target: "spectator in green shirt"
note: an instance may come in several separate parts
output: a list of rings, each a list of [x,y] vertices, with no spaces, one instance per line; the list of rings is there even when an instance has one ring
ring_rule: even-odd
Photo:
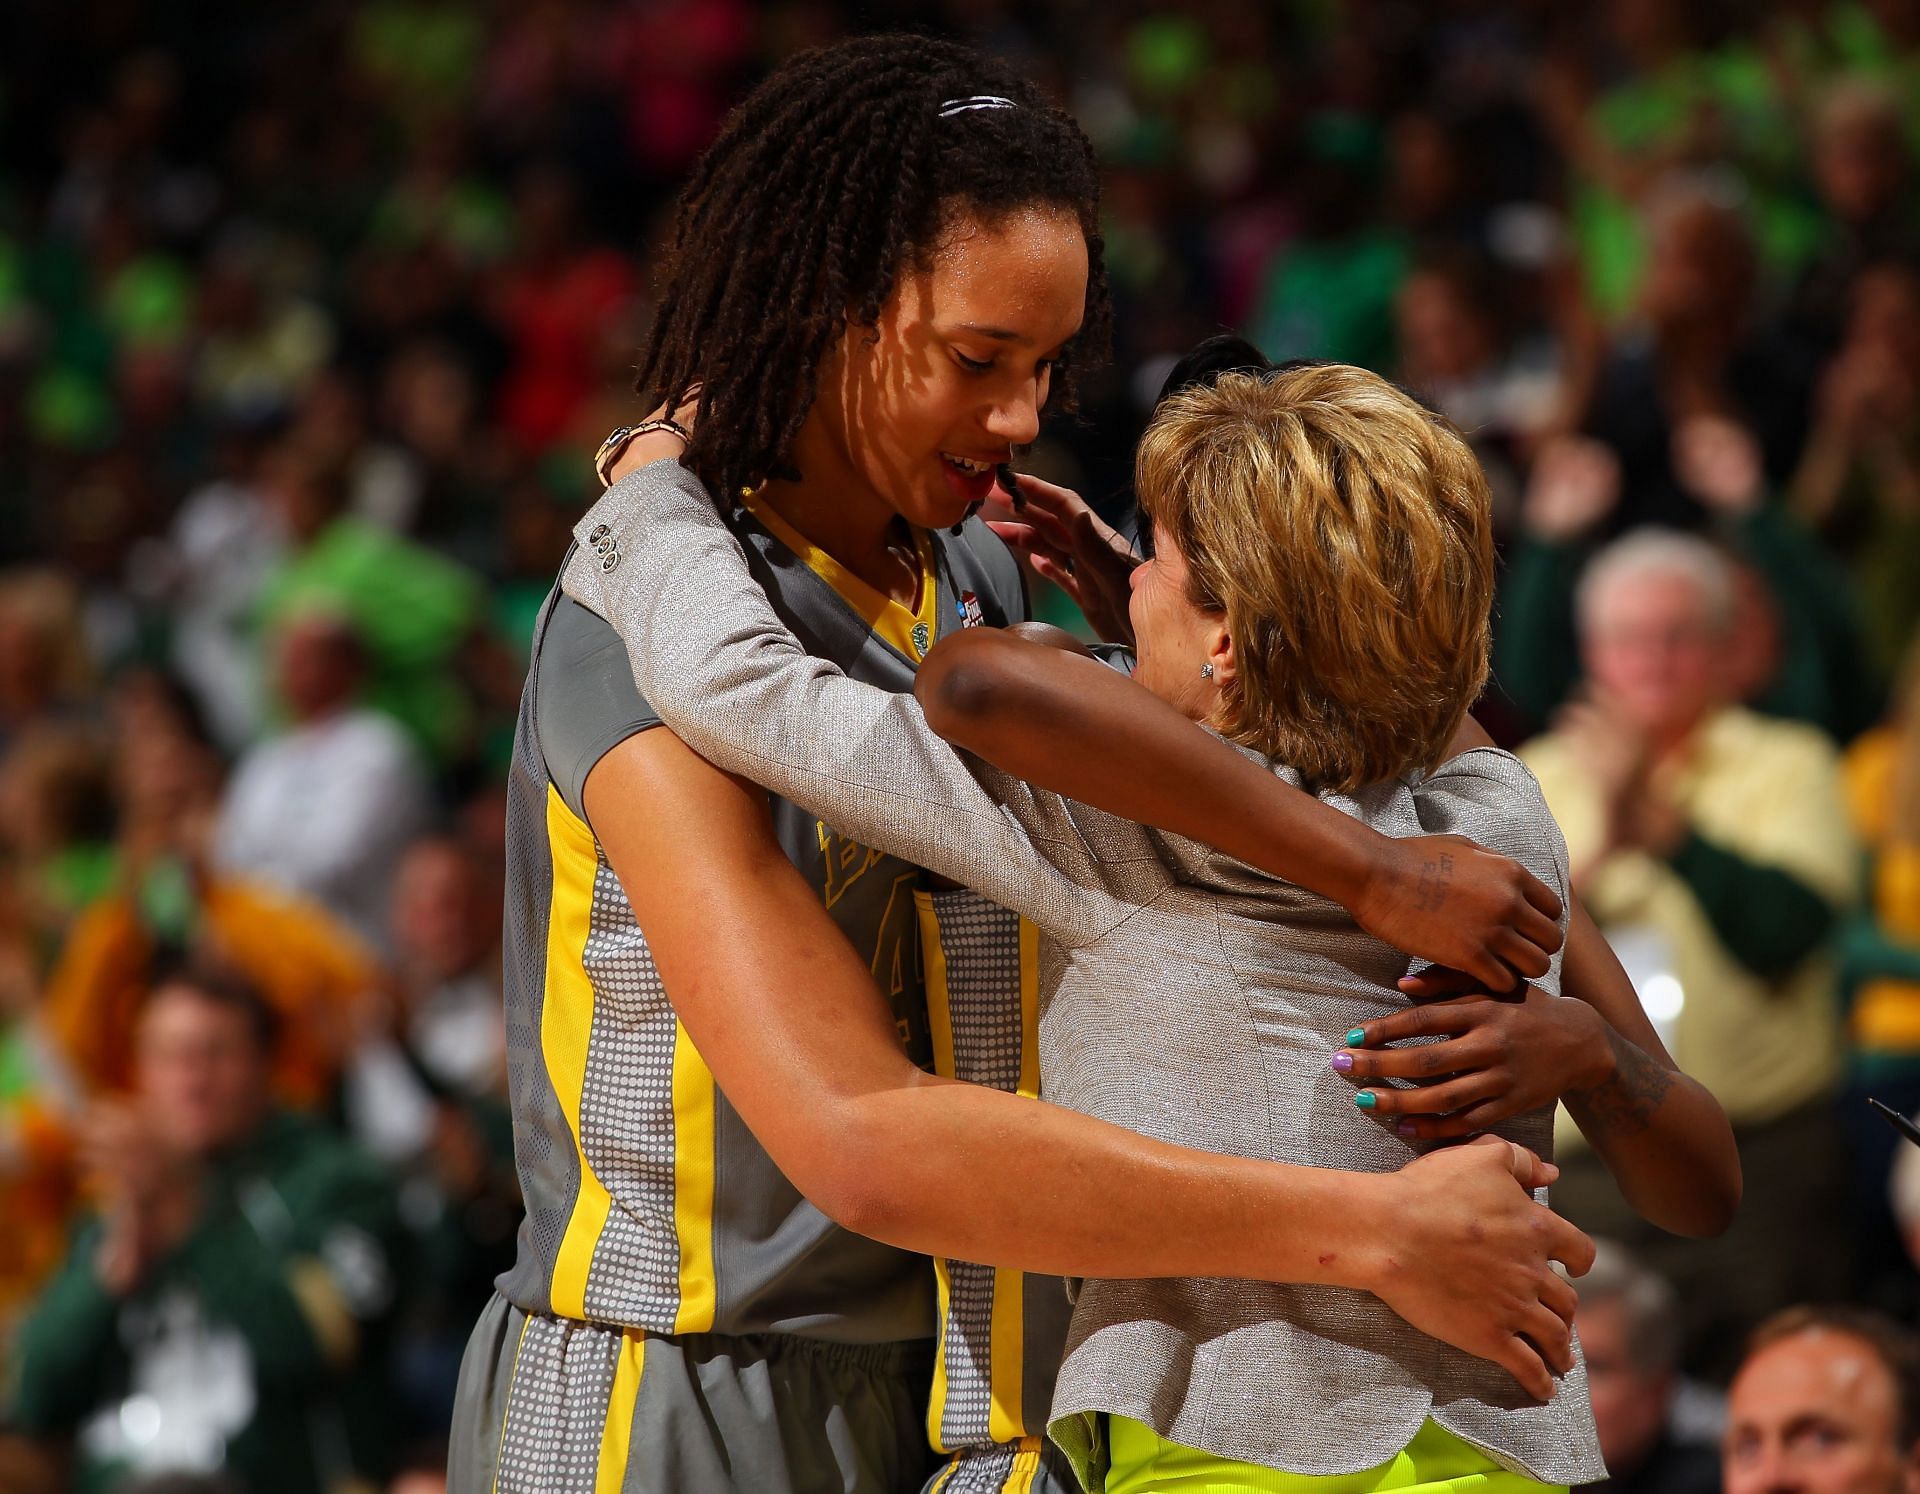
[[[1393,299],[1408,269],[1408,248],[1400,233],[1378,222],[1379,142],[1376,127],[1360,116],[1329,112],[1310,121],[1301,144],[1303,157],[1295,178],[1300,232],[1267,266],[1251,339],[1277,358],[1320,357],[1378,370],[1393,366]]]
[[[20,1334],[10,1420],[24,1434],[72,1442],[76,1490],[114,1489],[125,1478],[172,1472],[225,1472],[248,1490],[314,1494],[380,1471],[385,1439],[377,1354],[394,1291],[396,1221],[390,1183],[370,1161],[321,1127],[269,1107],[274,1016],[259,994],[230,974],[200,968],[161,980],[137,1020],[136,1089],[130,1102],[98,1106],[89,1119],[83,1148],[100,1197],[98,1217],[80,1227],[67,1260]]]
[[[456,671],[457,656],[479,625],[485,598],[480,580],[462,565],[347,511],[344,476],[337,466],[291,443],[275,449],[262,464],[261,483],[294,542],[281,568],[265,580],[258,603],[262,637],[276,640],[291,618],[316,610],[330,611],[349,621],[366,648],[368,668],[365,702],[399,721],[434,762],[456,758],[467,745],[473,706]]]

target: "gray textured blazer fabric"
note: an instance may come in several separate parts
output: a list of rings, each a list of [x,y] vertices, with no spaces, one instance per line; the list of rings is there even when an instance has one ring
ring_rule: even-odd
[[[1041,1077],[1047,1099],[1170,1142],[1259,1159],[1368,1172],[1396,1171],[1421,1150],[1353,1106],[1354,1086],[1326,1063],[1348,1028],[1406,1005],[1393,983],[1408,967],[1404,955],[1361,931],[1342,907],[1200,846],[1034,788],[949,745],[930,731],[915,699],[858,684],[799,648],[750,577],[737,543],[696,480],[671,462],[650,465],[611,488],[577,526],[584,545],[562,578],[566,592],[610,621],[628,643],[639,689],[672,729],[710,760],[808,808],[846,835],[963,882],[1033,921],[1046,937],[1041,969]],[[1550,1484],[1603,1478],[1581,1361],[1546,1407],[1533,1404],[1507,1372],[1421,1334],[1368,1294],[1342,1289],[1183,1279],[1084,1282],[1053,1404],[1053,1435],[1096,1484],[1103,1470],[1098,1413],[1132,1416],[1168,1438],[1225,1457],[1310,1475],[1355,1472],[1393,1458],[1429,1416],[1506,1467]],[[1328,802],[1390,835],[1458,832],[1517,859],[1566,896],[1565,846],[1530,774],[1508,753],[1468,752],[1422,780],[1380,783]],[[1547,1107],[1499,1126],[1500,1134],[1551,1156],[1552,1112]],[[1559,958],[1540,988],[1558,995]]]

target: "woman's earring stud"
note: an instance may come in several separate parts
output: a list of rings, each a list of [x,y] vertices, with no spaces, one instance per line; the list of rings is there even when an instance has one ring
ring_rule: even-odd
[[[1203,664],[1200,672],[1203,679],[1212,679],[1214,675],[1214,666],[1209,662]]]

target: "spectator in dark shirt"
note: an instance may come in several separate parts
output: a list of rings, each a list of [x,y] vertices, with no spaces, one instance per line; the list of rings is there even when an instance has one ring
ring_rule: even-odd
[[[1761,443],[1751,431],[1721,416],[1701,415],[1684,420],[1675,433],[1672,463],[1679,483],[1736,565],[1737,613],[1728,643],[1729,686],[1735,699],[1768,716],[1810,722],[1844,743],[1878,720],[1881,704],[1880,676],[1871,662],[1865,622],[1845,575],[1785,505],[1771,501],[1765,483]],[[1580,675],[1572,597],[1579,577],[1592,555],[1594,538],[1610,529],[1623,500],[1621,463],[1608,448],[1588,438],[1566,437],[1545,444],[1535,461],[1501,587],[1502,627],[1495,639],[1495,675],[1524,720],[1544,723],[1568,697]]]
[[[1719,1457],[1713,1448],[1687,1442],[1676,1436],[1671,1421],[1680,1347],[1677,1305],[1672,1287],[1614,1243],[1599,1240],[1595,1265],[1581,1281],[1576,1326],[1586,1356],[1589,1388],[1601,1450],[1611,1478],[1587,1488],[1599,1494],[1713,1494],[1720,1482]]]
[[[1792,497],[1796,509],[1842,563],[1867,623],[1872,663],[1885,675],[1894,671],[1920,624],[1920,268],[1910,262],[1884,261],[1862,270],[1850,289],[1844,341],[1821,379],[1815,422],[1793,482]]]
[[[1913,209],[1913,172],[1902,106],[1897,91],[1873,81],[1853,77],[1834,84],[1823,97],[1816,112],[1811,150],[1814,184],[1828,216],[1826,238],[1795,286],[1790,312],[1795,332],[1823,358],[1836,350],[1844,330],[1852,286],[1862,270],[1876,261],[1913,258],[1920,250],[1920,226]]]
[[[1637,322],[1618,340],[1599,371],[1583,425],[1617,452],[1624,478],[1613,532],[1644,523],[1696,528],[1707,516],[1697,497],[1688,491],[1673,462],[1674,432],[1690,417],[1713,414],[1739,419],[1760,437],[1768,486],[1778,492],[1791,475],[1805,436],[1807,399],[1813,370],[1804,354],[1757,315],[1758,266],[1751,236],[1739,212],[1704,184],[1682,180],[1658,193],[1650,210],[1652,249],[1639,297]]]
[[[228,1471],[250,1490],[310,1494],[380,1469],[384,1414],[377,1353],[394,1292],[394,1218],[391,1185],[374,1165],[328,1131],[269,1106],[273,1012],[252,988],[224,973],[201,969],[163,980],[138,1018],[136,1095],[126,1104],[101,1104],[90,1118],[84,1149],[98,1185],[99,1217],[78,1231],[67,1261],[20,1334],[12,1424],[43,1439],[74,1439],[78,1491],[105,1490],[130,1474]]]

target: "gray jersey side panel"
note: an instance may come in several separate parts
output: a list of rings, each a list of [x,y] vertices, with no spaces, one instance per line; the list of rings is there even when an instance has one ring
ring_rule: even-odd
[[[552,1269],[580,1186],[578,1154],[544,1059],[540,1039],[544,1004],[553,872],[546,822],[548,775],[539,751],[536,699],[540,679],[537,664],[524,690],[508,783],[506,899],[503,934],[503,997],[516,1165],[526,1210],[519,1232],[515,1263],[496,1283],[503,1296],[529,1312],[549,1312]]]
[[[755,1140],[722,1093],[715,1102],[716,1188],[715,1275],[721,1310],[735,1332],[793,1334],[813,1339],[862,1342],[918,1338],[932,1332],[933,1286],[927,1260],[837,1228],[800,1195]],[[851,1311],[843,1293],[857,1293],[857,1311]]]
[[[629,735],[661,724],[636,689],[622,643],[605,623],[570,598],[560,594],[552,603],[545,630],[536,637],[536,741],[546,771],[569,808],[584,821],[583,782],[601,757]]]

